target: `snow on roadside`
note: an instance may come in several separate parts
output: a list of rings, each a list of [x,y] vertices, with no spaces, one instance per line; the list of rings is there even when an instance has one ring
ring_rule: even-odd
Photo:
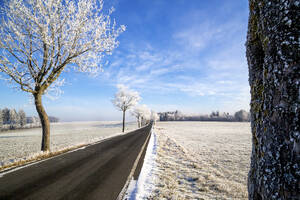
[[[160,128],[156,128],[158,146],[157,149],[157,168],[155,174],[157,178],[155,183],[155,187],[149,199],[160,200],[165,200],[169,199],[176,200],[187,200],[189,199],[198,200],[202,199],[200,194],[201,190],[199,182],[203,180],[199,180],[199,169],[195,162],[189,159],[183,149],[171,139],[162,132]]]
[[[77,122],[59,123],[51,124],[51,152],[56,152],[74,148],[74,146],[80,146],[89,144],[97,142],[101,140],[121,134],[121,123],[117,122],[103,122],[100,121],[96,122]],[[21,162],[25,160],[31,160],[38,157],[43,156],[48,154],[48,152],[40,152],[41,135],[41,131],[40,127],[35,129],[31,129],[19,130],[4,132],[0,134],[0,167],[14,163]],[[126,132],[137,128],[136,123],[128,123],[127,125]]]
[[[157,173],[155,174],[158,178],[151,199],[197,199],[201,200],[220,199],[247,199],[247,191],[246,182],[249,164],[249,160],[251,151],[251,138],[250,125],[247,123],[224,123],[220,122],[216,123],[194,122],[167,122],[163,123],[159,122],[155,131],[156,131],[158,144],[157,151]]]
[[[144,159],[144,161],[138,180],[131,180],[125,196],[123,199],[126,200],[134,200],[149,199],[149,197],[152,193],[155,186],[155,178],[154,174],[156,167],[156,161],[157,141],[155,132],[152,131],[152,133],[149,141]]]

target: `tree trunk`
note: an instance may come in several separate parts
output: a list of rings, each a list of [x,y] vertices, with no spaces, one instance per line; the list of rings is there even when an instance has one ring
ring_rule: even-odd
[[[300,50],[299,46],[300,28],[300,17],[299,0],[249,0],[250,14],[249,19],[247,41],[247,57],[249,69],[249,82],[251,90],[251,119],[252,141],[252,153],[250,170],[248,176],[248,185],[249,199],[258,200],[262,199],[291,200],[300,199],[300,131],[299,125],[300,101],[299,87],[300,81]]]
[[[50,125],[47,113],[46,113],[42,104],[42,95],[39,93],[34,95],[35,101],[36,110],[37,110],[39,117],[41,121],[42,129],[42,141],[41,150],[44,151],[50,151]]]
[[[122,132],[126,131],[125,130],[125,109],[123,112],[123,125]]]

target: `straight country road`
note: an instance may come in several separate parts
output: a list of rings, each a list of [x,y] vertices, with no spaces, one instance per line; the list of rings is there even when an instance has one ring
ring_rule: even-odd
[[[90,145],[83,149],[61,155],[8,173],[0,174],[0,199],[3,200],[9,199],[10,200],[28,199],[32,200],[39,199],[53,199],[57,200],[62,199],[86,199],[109,200],[115,200],[119,194],[127,180],[128,176],[141,149],[151,131],[151,125],[126,134],[112,138],[94,145]]]

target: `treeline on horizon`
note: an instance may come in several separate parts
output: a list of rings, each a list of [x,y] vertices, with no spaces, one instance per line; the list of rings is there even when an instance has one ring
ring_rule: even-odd
[[[26,116],[26,113],[21,108],[18,112],[16,109],[12,108],[11,109],[7,108],[1,109],[0,107],[0,131],[2,131],[18,129],[32,128],[41,127],[41,125],[39,117],[33,116]],[[52,123],[59,122],[59,118],[51,116],[49,116],[49,121]]]
[[[167,112],[162,112],[158,113],[160,122],[161,121],[216,121],[235,122],[249,122],[250,120],[250,113],[244,110],[240,110],[234,113],[236,114],[232,115],[228,114],[230,113],[221,113],[218,111],[214,111],[209,115],[186,115],[181,113],[180,111],[176,110],[177,111]]]

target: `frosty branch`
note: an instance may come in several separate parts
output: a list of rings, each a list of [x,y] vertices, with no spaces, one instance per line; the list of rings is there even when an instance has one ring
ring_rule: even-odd
[[[112,101],[112,102],[116,108],[123,112],[123,127],[122,131],[124,132],[125,128],[125,112],[129,109],[136,105],[140,99],[138,92],[134,91],[133,91],[129,89],[123,85],[118,85],[118,91],[115,95],[115,97]]]
[[[150,110],[147,106],[143,104],[144,105],[136,105],[132,111],[131,114],[137,118],[138,127],[140,128],[141,126],[146,124],[146,121],[149,121],[151,117],[151,113],[152,114]]]
[[[7,80],[16,87],[26,92],[33,94],[37,110],[41,119],[43,128],[43,135],[48,134],[49,124],[47,115],[43,108],[41,101],[41,96],[46,93],[54,85],[58,86],[62,84],[54,84],[58,79],[61,74],[66,68],[75,69],[81,72],[87,72],[95,74],[101,70],[101,63],[102,59],[105,54],[111,54],[112,50],[118,46],[118,41],[115,39],[125,30],[125,26],[116,27],[116,22],[111,23],[110,15],[113,10],[112,8],[107,15],[102,12],[103,4],[103,0],[79,0],[75,2],[70,0],[11,0],[6,3],[2,9],[4,16],[1,21],[0,32],[0,70]],[[42,150],[49,150],[49,139],[43,137],[46,143],[42,145]]]

